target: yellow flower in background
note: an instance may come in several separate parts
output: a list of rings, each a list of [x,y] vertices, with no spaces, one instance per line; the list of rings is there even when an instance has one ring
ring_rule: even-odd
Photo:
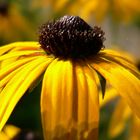
[[[0,130],[2,129],[16,105],[28,89],[42,76],[41,105],[42,124],[44,133],[44,137],[46,140],[61,139],[65,140],[70,139],[76,140],[80,139],[91,140],[91,139],[98,140],[99,111],[99,92],[98,86],[100,79],[106,79],[109,84],[119,93],[128,104],[134,113],[140,118],[140,90],[139,92],[140,83],[139,79],[140,75],[133,63],[124,56],[121,56],[121,53],[116,51],[103,49],[104,33],[100,28],[96,26],[92,28],[79,17],[71,16],[64,16],[58,20],[44,24],[40,27],[39,42],[18,42],[0,47],[0,91]],[[104,94],[104,87],[101,82],[101,87]]]
[[[113,0],[112,4],[112,8],[113,18],[116,20],[126,22],[126,23],[132,21],[136,16],[140,16],[140,0],[132,0],[134,1],[130,0]]]
[[[111,115],[111,119],[109,123],[109,129],[108,134],[110,138],[116,138],[125,131],[125,130],[128,125],[129,129],[129,132],[126,137],[127,140],[139,140],[140,138],[140,119],[131,111],[129,107],[123,99],[121,99],[118,93],[115,89],[109,88],[106,91],[106,95],[104,99],[102,99],[102,95],[100,93],[100,106],[102,107],[109,103],[109,102],[113,101],[118,98],[119,101],[115,105],[115,109],[112,116]],[[129,125],[128,123],[129,121]]]
[[[0,38],[4,40],[8,40],[9,41],[21,38],[22,35],[26,36],[27,38],[27,36],[31,38],[33,36],[35,36],[31,34],[33,33],[31,29],[31,25],[29,23],[21,13],[17,4],[13,2],[14,3],[7,1],[0,1]]]
[[[41,140],[41,135],[40,137],[39,133],[36,132],[29,129],[21,129],[13,125],[9,124],[8,124],[4,126],[3,131],[0,131],[0,140]]]
[[[98,22],[101,22],[104,18],[106,15],[108,11],[109,5],[109,1],[107,0],[101,1],[103,0],[87,0],[89,1],[83,0],[76,0],[73,2],[74,3],[70,5],[69,10],[70,14],[72,14],[77,15],[77,14],[85,20],[90,21],[92,19],[93,19]]]
[[[17,127],[13,125],[6,125],[3,130],[3,131],[0,132],[0,140],[11,140],[19,133],[20,133],[21,130]]]
[[[134,114],[133,113],[130,109],[128,105],[122,100],[120,99],[115,108],[115,111],[114,111],[112,116],[111,119],[109,130],[109,136],[112,138],[114,138],[118,136],[124,131],[125,131],[126,126],[129,120],[130,124],[129,122],[130,127],[129,134],[127,138],[127,140],[139,140],[140,138],[140,119]]]
[[[77,7],[75,6],[76,7],[72,10],[79,13],[79,16],[83,17],[84,19],[89,20],[93,19],[98,22],[100,22],[107,18],[111,16],[112,19],[119,22],[123,22],[128,23],[132,21],[136,16],[140,15],[140,1],[138,0],[104,0],[105,1],[98,0],[91,0],[87,1],[81,0],[76,0],[75,2],[77,3]],[[78,9],[79,11],[79,12],[77,11]]]
[[[59,0],[61,1],[53,0],[49,0],[47,4],[43,4],[42,6],[44,7],[45,5],[51,7],[51,13],[54,17],[59,16],[63,14],[70,14],[77,15],[81,17],[85,20],[88,21],[92,21],[93,20],[97,22],[101,22],[107,18],[109,17],[116,22],[119,22],[128,23],[133,21],[135,17],[140,15],[140,0],[100,0],[87,0],[89,1],[83,0]],[[45,2],[40,2],[43,3]],[[41,0],[43,1],[45,0]]]

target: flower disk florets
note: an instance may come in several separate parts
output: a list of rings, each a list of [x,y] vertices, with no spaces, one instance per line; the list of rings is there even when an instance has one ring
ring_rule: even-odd
[[[86,22],[79,17],[77,16],[64,16],[58,20],[46,23],[41,26],[39,32],[39,44],[40,42],[42,48],[49,54],[52,54],[57,57],[68,58],[77,58],[86,57],[90,56],[95,55],[103,48],[103,42],[105,38],[104,37],[104,32],[99,27],[95,26],[93,27],[95,28],[90,27]]]

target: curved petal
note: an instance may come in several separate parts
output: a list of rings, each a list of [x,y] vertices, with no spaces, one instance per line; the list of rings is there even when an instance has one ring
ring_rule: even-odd
[[[138,117],[134,116],[132,118],[132,122],[130,131],[130,135],[128,139],[131,140],[139,140],[140,138],[140,119]]]
[[[129,62],[130,63],[135,63],[136,59],[135,61],[135,58],[128,53],[120,50],[119,51],[117,50],[118,51],[114,50],[108,49],[104,49],[100,51],[102,52],[98,53],[102,55],[107,55],[113,57],[120,58],[124,60]],[[124,58],[124,56],[125,56],[125,57]]]
[[[15,136],[21,131],[20,128],[17,127],[13,125],[8,124],[10,125],[6,125],[3,130],[4,133],[11,139]],[[3,140],[5,140],[4,138]]]
[[[109,128],[109,136],[113,138],[114,137],[116,137],[122,133],[125,128],[126,124],[127,124],[127,120],[131,117],[132,113],[130,109],[125,102],[121,99],[120,98],[119,102],[115,108],[115,112],[114,110],[110,123]]]
[[[56,59],[51,63],[46,71],[44,76],[42,89],[41,98],[41,110],[42,122],[45,140],[52,140],[56,138],[57,139],[63,139],[68,137],[66,136],[72,137],[73,134],[75,130],[71,130],[73,125],[73,118],[75,114],[74,103],[74,97],[76,93],[74,92],[73,75],[73,67],[71,62],[69,61],[64,61]]]
[[[95,71],[90,69],[87,65],[82,62],[81,61],[81,66],[80,64],[76,64],[74,68],[75,68],[77,85],[77,99],[78,105],[77,103],[77,108],[78,114],[77,112],[78,129],[80,136],[81,139],[89,140],[94,139],[94,140],[98,139],[98,134],[99,116],[99,100],[98,85],[96,82],[96,77],[97,75]]]
[[[0,132],[0,139],[3,140],[9,140],[9,138],[4,132]]]
[[[35,52],[34,51],[36,52],[32,54],[28,54],[28,57],[34,57],[40,55],[44,55],[45,52],[41,48],[37,42],[16,42],[14,43],[13,43],[3,46],[0,47],[0,53],[1,55],[0,60],[1,58],[0,66],[1,68],[6,66],[14,62],[14,61],[18,61],[17,60],[25,58],[25,55],[24,54],[22,55],[23,50],[24,52],[25,53],[31,51]],[[27,58],[27,53],[26,56]],[[12,57],[11,55],[12,53]]]
[[[118,92],[128,104],[133,111],[140,117],[140,103],[139,105],[140,97],[140,80],[136,77],[133,74],[123,67],[115,63],[108,60],[105,60],[101,58],[97,58],[99,59],[94,60],[94,65],[93,63],[89,64],[106,78],[106,79]]]
[[[34,57],[32,58],[27,58],[20,60],[18,60],[6,66],[1,68],[0,73],[0,80],[1,80],[10,73],[14,72],[15,70],[21,66],[26,65],[24,64],[31,62],[29,61],[33,61],[33,60],[38,58],[39,57]]]
[[[14,76],[24,68],[29,65],[33,65],[31,64],[39,58],[37,56],[35,60],[35,56],[34,58],[30,58],[24,59],[20,61],[20,60],[15,62],[12,64],[8,66],[3,68],[0,73],[0,81],[1,79],[0,83],[0,87],[4,87],[11,79],[13,76]],[[44,57],[40,57],[40,59],[42,58],[46,58]]]
[[[43,53],[41,49],[41,51],[37,50],[32,50],[30,51],[18,51],[12,52],[5,54],[0,57],[0,61],[4,61],[3,60],[15,57],[24,56],[40,56],[44,55],[44,51]]]
[[[0,130],[1,130],[9,117],[15,106],[20,99],[24,94],[25,92],[29,87],[43,72],[49,63],[50,63],[51,59],[47,60],[46,58],[41,58],[31,62],[31,64],[27,65],[12,78],[8,83],[2,90],[0,94]]]
[[[0,49],[0,55],[1,55],[10,51],[14,49],[17,50],[29,50],[40,49],[38,42],[14,42],[16,43],[11,43],[7,45],[1,46]]]
[[[122,66],[128,70],[140,79],[140,75],[138,70],[134,64],[130,59],[131,58],[128,59],[125,55],[126,58],[121,57],[123,56],[118,56],[111,54],[113,55],[108,55],[107,53],[103,53],[103,55],[102,53],[100,57],[102,57],[100,58],[106,59],[110,61],[114,62]],[[124,55],[123,52],[122,54]]]

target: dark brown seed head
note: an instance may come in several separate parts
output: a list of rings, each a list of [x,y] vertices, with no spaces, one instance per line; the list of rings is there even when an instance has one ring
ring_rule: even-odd
[[[0,15],[5,16],[8,14],[9,5],[8,2],[0,2]]]
[[[95,26],[93,27],[95,28],[90,27],[84,20],[77,16],[64,16],[58,20],[46,23],[41,26],[39,32],[39,44],[40,42],[42,48],[49,54],[52,54],[56,56],[57,57],[66,58],[64,59],[71,58],[81,58],[85,57],[92,56],[96,55],[103,47],[104,36],[104,32],[99,27]]]

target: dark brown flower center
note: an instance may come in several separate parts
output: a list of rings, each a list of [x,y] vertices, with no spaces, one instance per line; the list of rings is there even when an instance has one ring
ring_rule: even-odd
[[[8,2],[0,2],[0,15],[5,16],[8,14],[9,5]]]
[[[49,22],[41,26],[39,32],[39,44],[40,42],[42,48],[49,54],[52,54],[56,56],[56,57],[69,58],[78,58],[92,56],[97,54],[103,47],[104,36],[104,32],[99,27],[95,26],[93,27],[95,28],[90,27],[84,20],[77,16],[65,16],[55,21]]]

